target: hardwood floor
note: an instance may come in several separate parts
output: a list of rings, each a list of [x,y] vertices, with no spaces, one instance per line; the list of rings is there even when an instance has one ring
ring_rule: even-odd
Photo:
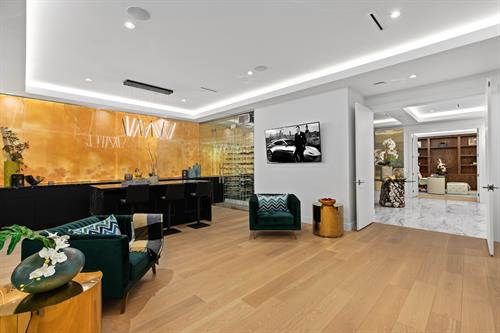
[[[120,316],[120,301],[104,302],[103,325],[104,332],[307,332],[359,332],[451,332],[472,333],[500,332],[500,257],[488,257],[485,240],[375,223],[362,231],[349,233],[339,239],[327,239],[313,236],[309,225],[305,225],[295,241],[289,234],[259,234],[256,240],[249,239],[247,213],[214,206],[214,221],[211,227],[198,230],[182,227],[183,233],[167,237],[165,252],[154,278],[150,271],[131,292],[126,313]],[[4,251],[0,256],[0,279],[6,283],[18,257],[6,258]]]

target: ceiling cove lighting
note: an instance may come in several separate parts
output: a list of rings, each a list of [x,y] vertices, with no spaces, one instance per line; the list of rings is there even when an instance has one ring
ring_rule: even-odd
[[[373,121],[373,124],[376,125],[392,123],[400,123],[397,119],[390,117],[389,118],[379,119]]]
[[[500,25],[500,15],[496,15],[477,21],[473,22],[450,29],[422,38],[364,56],[360,57],[319,70],[298,76],[255,90],[202,107],[195,111],[196,114],[212,111],[250,99],[318,79],[352,69],[391,57],[399,55],[454,38],[488,28]]]
[[[418,121],[423,121],[435,119],[440,118],[447,118],[451,116],[462,115],[468,115],[482,112],[486,111],[486,106],[478,106],[476,107],[465,108],[459,109],[455,109],[444,111],[435,112],[429,113],[422,113],[415,107],[407,107],[403,109],[412,116]]]
[[[43,91],[43,95],[64,98],[64,94],[72,95],[65,97],[78,100],[78,96],[100,99],[98,104],[106,104],[102,101],[121,104],[125,103],[135,107],[153,108],[159,111],[169,111],[183,114],[193,119],[217,112],[249,104],[256,101],[277,96],[283,93],[289,93],[314,86],[318,84],[335,81],[358,74],[369,69],[357,67],[366,66],[373,63],[462,36],[488,29],[483,35],[482,31],[476,39],[481,40],[500,35],[500,31],[491,29],[500,26],[500,15],[491,16],[480,20],[471,22],[421,38],[359,57],[355,58],[281,81],[203,106],[196,109],[185,109],[165,104],[152,103],[147,101],[139,100],[51,83],[39,80],[33,75],[38,65],[35,46],[39,29],[35,23],[39,20],[38,7],[38,2],[33,0],[27,0],[26,45],[26,79],[25,84],[27,92]],[[422,52],[427,55],[439,52],[434,49]],[[387,61],[382,65],[373,64],[369,70],[382,66],[387,66]],[[464,40],[457,43],[463,46]],[[125,104],[119,107],[127,107]]]
[[[474,129],[455,130],[443,131],[435,132],[419,133],[415,133],[415,136],[419,137],[436,136],[450,135],[457,134],[470,134],[477,133],[479,129]]]
[[[45,94],[49,91],[53,91],[75,96],[81,96],[102,101],[110,101],[123,104],[128,104],[133,106],[154,109],[158,110],[175,112],[188,115],[192,113],[187,109],[151,102],[113,95],[81,89],[58,85],[46,82],[34,81],[28,81],[26,84],[26,88],[39,94]],[[100,104],[105,104],[101,102]]]

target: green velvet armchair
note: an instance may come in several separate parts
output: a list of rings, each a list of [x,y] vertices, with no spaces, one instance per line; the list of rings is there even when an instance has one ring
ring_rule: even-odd
[[[122,314],[125,310],[129,290],[146,274],[150,268],[156,275],[155,262],[147,253],[129,251],[129,242],[132,234],[131,225],[132,215],[115,215],[122,235],[70,235],[69,243],[71,247],[78,249],[84,253],[85,257],[85,265],[82,271],[100,271],[103,273],[102,286],[102,294],[103,298],[114,299],[122,299]],[[46,230],[53,233],[56,232],[60,235],[67,235],[69,229],[76,229],[97,222],[106,218],[108,216],[92,216],[87,218],[72,222]],[[22,260],[38,251],[42,248],[40,242],[25,239],[22,244]],[[158,224],[158,228],[162,228],[161,224]]]
[[[288,194],[287,205],[289,212],[259,212],[259,205],[257,195],[254,194],[250,199],[249,204],[249,227],[255,239],[256,235],[256,231],[273,230],[285,230],[296,231],[301,230],[301,216],[300,201],[294,194]]]

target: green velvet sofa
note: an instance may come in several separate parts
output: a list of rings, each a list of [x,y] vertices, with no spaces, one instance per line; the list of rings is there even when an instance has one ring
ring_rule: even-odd
[[[103,298],[112,299],[122,299],[122,314],[125,310],[129,290],[146,274],[150,268],[156,275],[155,263],[151,256],[146,253],[129,251],[129,241],[132,234],[131,225],[132,215],[115,215],[122,235],[70,235],[69,243],[71,247],[78,249],[84,253],[85,257],[85,265],[82,271],[100,271],[103,273],[102,286],[102,294]],[[60,235],[67,235],[69,229],[76,229],[105,219],[108,216],[93,216],[48,229],[52,233],[56,232]],[[42,248],[40,242],[26,239],[22,243],[22,260],[38,251]],[[163,227],[159,223],[158,228]]]
[[[294,194],[288,194],[287,205],[289,212],[258,212],[259,206],[257,195],[253,194],[249,201],[249,224],[250,230],[253,234],[254,238],[256,237],[256,231],[288,230],[293,231],[301,230],[301,214],[300,201]]]

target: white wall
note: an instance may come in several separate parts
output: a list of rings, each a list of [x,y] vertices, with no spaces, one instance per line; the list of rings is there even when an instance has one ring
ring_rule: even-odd
[[[353,145],[353,112],[350,108],[349,89],[345,88],[281,102],[255,109],[255,193],[295,193],[301,201],[302,221],[310,223],[312,219],[312,203],[323,197],[331,197],[335,198],[344,205],[344,227],[349,230],[354,219],[353,183],[352,170],[354,160]],[[295,164],[271,164],[267,162],[264,131],[267,129],[315,121],[319,121],[321,127],[322,163]],[[352,93],[351,102],[363,98],[358,94]]]

